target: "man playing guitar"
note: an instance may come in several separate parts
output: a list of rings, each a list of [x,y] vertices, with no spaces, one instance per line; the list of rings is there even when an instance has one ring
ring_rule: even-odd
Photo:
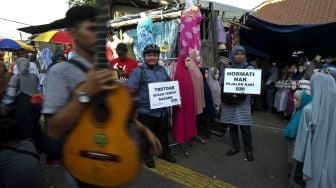
[[[97,27],[96,17],[98,12],[94,7],[88,6],[77,6],[69,9],[66,14],[66,26],[69,33],[73,39],[75,44],[74,55],[72,59],[89,69],[88,73],[83,72],[76,66],[68,62],[62,62],[55,65],[49,70],[46,84],[45,99],[42,111],[46,118],[46,122],[48,126],[48,135],[54,139],[58,139],[66,135],[76,124],[76,123],[90,103],[90,99],[104,92],[111,91],[118,87],[110,82],[113,81],[112,72],[108,69],[96,71],[94,64],[95,62],[95,55],[94,46],[97,40],[95,31]],[[151,145],[158,156],[162,150],[160,142],[150,130],[136,120],[136,128],[145,134]],[[78,183],[76,187],[83,187]]]

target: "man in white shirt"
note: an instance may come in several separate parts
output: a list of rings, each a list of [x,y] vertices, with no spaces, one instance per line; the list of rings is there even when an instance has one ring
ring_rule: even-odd
[[[39,72],[37,67],[35,63],[31,62],[30,61],[29,68],[29,73],[35,74],[37,77],[39,74]],[[18,69],[16,64],[14,67],[13,73],[16,75],[19,74]]]

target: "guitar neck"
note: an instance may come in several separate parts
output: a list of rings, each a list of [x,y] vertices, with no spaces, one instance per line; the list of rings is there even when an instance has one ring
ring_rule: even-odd
[[[106,55],[106,39],[108,31],[107,25],[108,21],[108,4],[106,0],[97,0],[97,9],[98,13],[97,20],[98,25],[96,31],[97,36],[96,53],[97,67],[96,65],[97,70],[105,69],[110,67],[109,66],[108,61]]]

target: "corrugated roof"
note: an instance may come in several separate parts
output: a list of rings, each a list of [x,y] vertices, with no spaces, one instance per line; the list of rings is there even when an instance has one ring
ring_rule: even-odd
[[[336,0],[268,0],[259,6],[255,8],[256,11],[255,16],[261,19],[272,23],[284,25],[309,24],[320,24],[336,22]]]

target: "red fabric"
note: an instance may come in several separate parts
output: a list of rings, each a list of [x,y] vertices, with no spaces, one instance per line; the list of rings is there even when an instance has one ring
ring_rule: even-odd
[[[118,69],[122,69],[124,65],[125,67],[126,65],[126,77],[128,78],[131,72],[134,68],[138,67],[138,63],[133,59],[131,58],[127,58],[123,60],[121,60],[119,58],[113,59],[110,63],[111,68],[115,67],[113,66],[118,63],[117,67]]]
[[[43,103],[44,96],[41,94],[33,94],[31,97],[31,103],[33,104],[37,104],[38,105]]]
[[[173,135],[175,139],[178,143],[182,144],[186,142],[197,135],[196,122],[196,115],[195,100],[193,84],[190,74],[188,70],[185,66],[185,61],[186,55],[180,53],[177,63],[176,71],[174,80],[178,80],[181,99],[181,107],[177,106],[173,107]]]
[[[74,50],[70,47],[69,47],[65,49],[64,52],[65,57],[68,59],[68,54],[72,51]]]
[[[106,46],[106,55],[109,62],[111,62],[114,58],[113,52],[111,48],[108,46]]]

